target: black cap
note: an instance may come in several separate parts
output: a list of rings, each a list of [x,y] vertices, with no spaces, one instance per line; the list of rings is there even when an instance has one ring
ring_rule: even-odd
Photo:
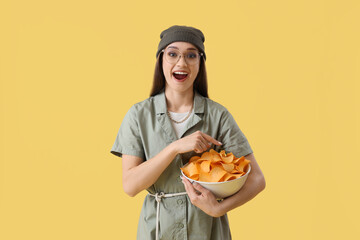
[[[168,45],[173,42],[181,41],[184,42],[188,42],[192,44],[197,47],[199,51],[203,53],[204,60],[206,60],[206,56],[205,52],[204,45],[205,38],[203,34],[200,30],[193,27],[187,26],[183,26],[175,25],[161,32],[160,37],[161,38],[156,55],[156,59],[157,58],[161,51]]]

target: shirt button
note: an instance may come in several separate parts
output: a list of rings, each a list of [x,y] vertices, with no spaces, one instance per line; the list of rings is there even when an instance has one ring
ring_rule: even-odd
[[[179,228],[183,228],[185,226],[181,223],[179,223],[178,226]]]
[[[180,205],[184,202],[183,201],[182,199],[178,199],[177,201],[178,205]]]

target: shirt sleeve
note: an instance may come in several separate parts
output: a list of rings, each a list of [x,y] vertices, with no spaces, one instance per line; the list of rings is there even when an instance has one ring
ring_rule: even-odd
[[[225,153],[231,152],[237,157],[239,157],[247,155],[253,152],[247,139],[243,133],[240,129],[235,120],[229,111],[225,110],[222,116],[221,121],[221,127],[219,136],[219,140],[224,145],[220,146],[227,152]]]
[[[134,104],[126,114],[122,122],[114,143],[110,152],[117,156],[122,157],[123,154],[137,156],[143,159],[145,159],[142,141],[141,136],[139,130],[139,126],[137,117],[137,113]]]

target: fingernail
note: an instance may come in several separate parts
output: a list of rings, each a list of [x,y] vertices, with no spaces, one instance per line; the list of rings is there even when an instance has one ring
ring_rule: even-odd
[[[222,145],[222,143],[218,141],[218,143]]]

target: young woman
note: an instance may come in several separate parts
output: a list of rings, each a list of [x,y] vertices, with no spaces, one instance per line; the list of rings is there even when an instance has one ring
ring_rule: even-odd
[[[227,217],[227,212],[249,201],[265,188],[265,180],[251,148],[246,138],[227,109],[218,103],[208,98],[205,63],[206,57],[203,44],[205,40],[203,33],[198,29],[192,27],[175,25],[163,31],[156,55],[157,59],[152,90],[149,98],[132,106],[125,116],[121,125],[111,152],[122,158],[124,191],[131,197],[144,190],[149,192],[144,201],[138,225],[137,239],[186,239],[190,240],[201,239],[227,240],[232,238]],[[239,192],[218,202],[212,193],[196,183],[192,184],[184,178],[180,177],[181,173],[180,169],[192,156],[199,155],[211,148],[218,152],[222,150],[233,153],[237,157],[244,156],[251,161],[252,169],[245,184]]]

